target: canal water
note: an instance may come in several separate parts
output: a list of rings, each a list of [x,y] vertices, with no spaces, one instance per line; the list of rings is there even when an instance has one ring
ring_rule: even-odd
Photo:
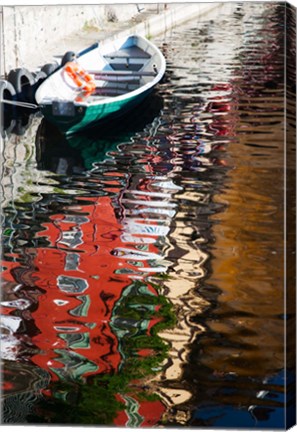
[[[3,225],[2,334],[2,423],[102,425],[137,427],[284,428],[286,391],[285,372],[284,316],[284,163],[284,3],[225,3],[213,15],[193,20],[155,40],[166,56],[167,70],[164,80],[144,104],[121,120],[83,135],[65,139],[39,115],[19,118],[3,145],[4,168],[2,175]],[[293,150],[288,148],[288,160],[294,160]]]

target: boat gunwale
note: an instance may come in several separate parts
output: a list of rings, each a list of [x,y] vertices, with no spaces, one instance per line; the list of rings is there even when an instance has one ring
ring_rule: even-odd
[[[143,41],[149,45],[153,50],[156,55],[160,58],[161,62],[161,68],[152,80],[136,89],[127,92],[122,95],[114,96],[98,96],[98,99],[93,101],[77,101],[73,100],[68,102],[72,102],[74,106],[79,107],[83,107],[87,108],[89,107],[108,104],[108,103],[125,101],[125,99],[129,99],[132,97],[136,97],[147,91],[154,86],[160,81],[164,74],[166,69],[166,62],[164,57],[162,53],[158,47],[145,38],[140,35],[133,34],[123,38],[119,39],[125,42],[130,38],[135,38]],[[47,101],[41,102],[37,104],[42,107],[51,106],[53,101],[63,101],[63,99],[56,98],[52,98]],[[53,76],[61,72],[61,68],[53,74]],[[104,73],[102,69],[100,69],[95,73]],[[99,47],[91,50],[100,49],[100,44]]]

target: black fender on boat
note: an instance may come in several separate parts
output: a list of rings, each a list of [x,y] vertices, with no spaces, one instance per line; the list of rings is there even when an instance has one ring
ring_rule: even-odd
[[[47,74],[43,71],[39,70],[41,71],[33,72],[32,73],[32,74],[34,78],[35,83],[33,84],[36,85],[38,83],[40,83],[47,78]]]
[[[41,72],[43,72],[48,76],[55,72],[59,67],[58,63],[56,62],[52,63],[48,63],[44,65],[41,69]]]
[[[1,109],[1,113],[8,112],[10,113],[14,111],[15,107],[14,105],[3,103],[1,102],[7,100],[12,101],[16,100],[16,93],[15,89],[12,84],[8,81],[4,80],[0,80],[0,93]]]
[[[16,98],[16,92],[14,88],[11,83],[5,80],[0,80],[0,102],[1,100],[0,107],[0,133],[3,138],[9,135],[13,129],[15,125],[15,121],[12,115],[15,110],[15,105],[6,104],[2,101],[8,100],[9,101],[14,101]]]
[[[33,76],[31,72],[25,68],[18,68],[12,70],[9,72],[7,80],[11,83],[15,90],[16,94],[18,100],[32,102],[33,100],[33,94],[32,87],[35,81]]]
[[[5,80],[0,80],[0,100],[2,101],[3,99],[7,100],[7,99],[11,101],[16,99],[16,91],[14,87],[9,81]]]
[[[69,52],[66,52],[62,58],[61,63],[62,68],[65,64],[72,61],[76,58],[76,54],[72,51],[67,51]]]

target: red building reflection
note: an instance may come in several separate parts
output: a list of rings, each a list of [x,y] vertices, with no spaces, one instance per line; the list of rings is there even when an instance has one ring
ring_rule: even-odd
[[[115,306],[123,294],[137,281],[142,283],[142,292],[152,296],[158,295],[152,284],[143,281],[151,271],[160,257],[152,235],[125,233],[115,214],[110,196],[91,198],[79,197],[79,205],[67,208],[67,214],[63,213],[50,216],[50,222],[43,224],[44,230],[38,233],[37,237],[47,242],[46,246],[26,250],[26,260],[29,265],[20,267],[19,262],[5,262],[4,282],[9,285],[15,285],[16,298],[2,303],[2,325],[6,330],[4,345],[4,358],[15,361],[29,361],[49,373],[51,382],[84,381],[89,377],[99,374],[110,374],[118,371],[123,359],[119,349],[118,336],[111,325]],[[114,395],[128,407],[115,418],[115,425],[131,424],[131,409],[136,416],[137,424],[144,426],[158,421],[165,408],[160,401],[139,401],[132,395]],[[149,321],[142,321],[142,330],[149,334],[151,329],[160,319],[156,316]],[[34,321],[34,331],[28,324],[26,334],[21,331],[22,325]],[[3,384],[3,389],[9,393],[10,387],[9,374]],[[137,352],[139,357],[151,355],[150,349]],[[44,395],[50,397],[54,396],[49,388],[41,390]],[[31,355],[23,356],[29,344]],[[24,301],[24,292],[30,293],[31,287],[31,294]],[[22,299],[16,297],[20,289]]]

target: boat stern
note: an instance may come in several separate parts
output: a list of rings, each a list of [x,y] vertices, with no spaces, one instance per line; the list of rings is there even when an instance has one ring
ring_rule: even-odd
[[[80,129],[79,125],[82,124],[86,114],[86,107],[81,105],[77,105],[70,101],[53,100],[51,104],[43,104],[40,106],[43,114],[51,123],[58,127],[63,134],[74,132]]]

